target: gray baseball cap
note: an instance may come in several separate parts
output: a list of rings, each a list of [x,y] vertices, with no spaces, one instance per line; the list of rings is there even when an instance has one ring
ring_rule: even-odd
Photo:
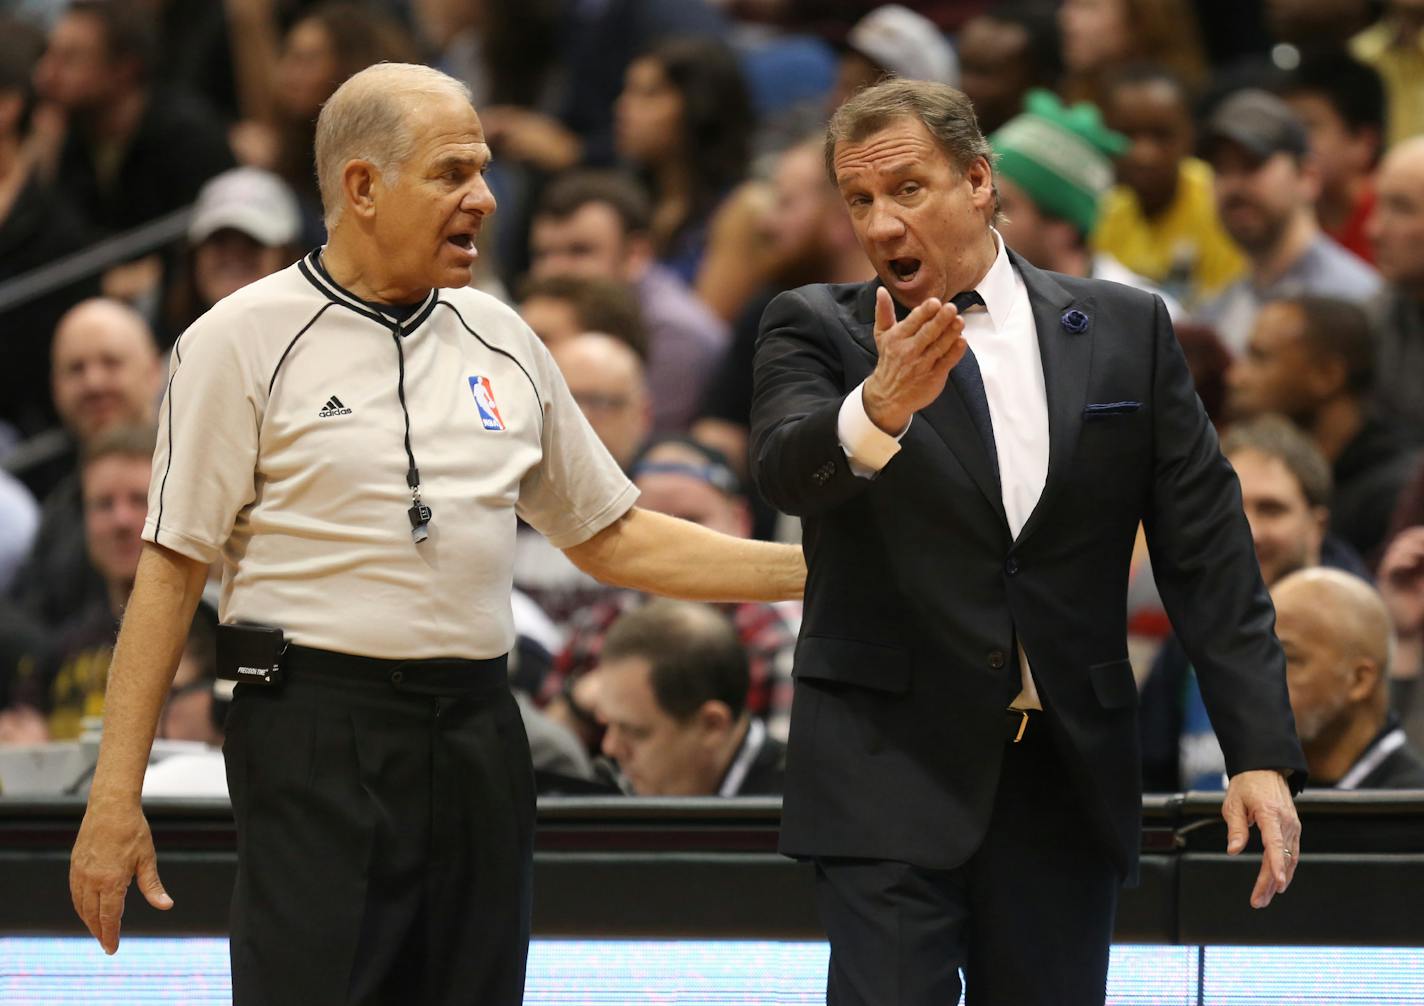
[[[292,244],[299,238],[301,224],[300,210],[296,198],[283,180],[274,174],[252,167],[240,167],[226,171],[209,180],[200,191],[189,224],[189,239],[192,244],[200,244],[217,231],[230,228],[238,231],[269,247]]]
[[[931,81],[958,86],[960,74],[958,60],[953,48],[934,22],[902,5],[888,4],[874,9],[861,18],[851,29],[845,41],[846,47],[860,53],[881,69],[907,79]]]
[[[1209,157],[1223,139],[1239,145],[1259,161],[1263,161],[1276,153],[1287,153],[1299,158],[1308,151],[1307,133],[1303,122],[1290,106],[1279,97],[1259,89],[1245,89],[1232,94],[1220,103],[1210,117],[1203,134],[1202,150]]]

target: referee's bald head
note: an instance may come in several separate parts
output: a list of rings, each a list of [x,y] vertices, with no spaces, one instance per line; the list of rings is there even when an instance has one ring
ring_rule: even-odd
[[[471,103],[471,93],[466,85],[441,71],[420,64],[378,63],[353,75],[342,84],[324,104],[318,118],[315,139],[315,165],[328,231],[339,221],[345,204],[341,182],[346,165],[355,159],[371,162],[388,180],[392,180],[416,145],[412,113],[420,101],[443,97]]]

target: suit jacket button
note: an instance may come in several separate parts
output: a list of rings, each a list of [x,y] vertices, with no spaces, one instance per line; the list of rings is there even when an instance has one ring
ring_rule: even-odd
[[[1006,562],[1005,567],[1007,574],[1011,576],[1016,575],[1020,569],[1016,559],[1013,557],[1009,557]]]
[[[1006,656],[1004,652],[1000,650],[992,650],[988,655],[988,666],[994,670],[1000,670],[1004,668],[1006,664]]]

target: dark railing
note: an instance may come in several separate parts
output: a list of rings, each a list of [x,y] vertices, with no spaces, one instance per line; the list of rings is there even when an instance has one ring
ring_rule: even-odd
[[[1334,945],[1424,946],[1424,793],[1323,793],[1302,795],[1297,805],[1304,823],[1304,850],[1295,884],[1266,911],[1251,910],[1247,900],[1258,870],[1259,856],[1226,857],[1219,795],[1195,794],[1148,798],[1144,811],[1141,884],[1123,893],[1116,929],[1117,942],[1181,944]],[[819,938],[809,867],[777,855],[778,800],[656,800],[559,798],[541,801],[536,845],[535,930],[541,936],[749,938]],[[132,933],[223,934],[235,862],[233,821],[226,800],[148,802],[164,882],[177,904],[168,914],[152,911],[132,889],[124,927]],[[81,933],[67,896],[67,857],[84,810],[77,800],[0,800],[0,934]]]
[[[102,273],[113,267],[174,244],[186,235],[192,207],[184,207],[125,232],[95,243],[81,250],[0,283],[0,313],[64,288],[76,282]]]

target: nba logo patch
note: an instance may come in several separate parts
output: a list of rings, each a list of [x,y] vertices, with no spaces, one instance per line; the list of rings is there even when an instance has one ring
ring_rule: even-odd
[[[494,396],[492,386],[488,378],[477,376],[469,376],[469,385],[484,428],[491,431],[504,431],[506,427],[501,417]]]

